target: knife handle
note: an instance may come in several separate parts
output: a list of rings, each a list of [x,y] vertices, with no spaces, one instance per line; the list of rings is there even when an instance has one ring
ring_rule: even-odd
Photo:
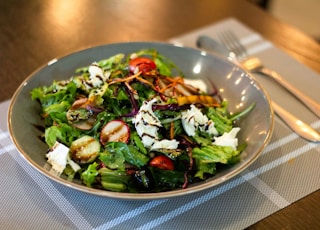
[[[286,89],[290,92],[298,99],[303,103],[315,114],[320,118],[320,104],[315,101],[306,95],[287,81],[279,74],[276,72],[265,67],[261,67],[263,68],[259,68],[256,72],[263,74],[272,78],[276,81]]]
[[[310,126],[287,111],[274,102],[272,102],[272,106],[274,110],[274,111],[290,128],[300,136],[307,140],[314,142],[320,142],[320,134]]]

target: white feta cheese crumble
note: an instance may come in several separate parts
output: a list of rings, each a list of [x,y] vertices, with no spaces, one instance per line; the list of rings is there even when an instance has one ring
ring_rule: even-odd
[[[76,172],[81,169],[80,165],[79,165],[76,163],[71,159],[69,154],[68,153],[67,162],[75,172]]]
[[[148,148],[152,146],[157,140],[158,136],[157,130],[159,130],[156,127],[152,126],[148,127],[148,126],[142,124],[138,124],[136,127],[136,129],[138,133],[139,136],[141,137],[143,145]]]
[[[62,174],[62,173],[66,167],[67,164],[69,164],[72,168],[74,171],[78,171],[80,168],[80,166],[70,159],[69,152],[69,148],[66,146],[58,142],[56,142],[49,152],[46,155],[47,159],[48,158],[47,162],[51,164],[53,170],[57,172],[58,174]]]
[[[214,125],[214,122],[211,120],[210,119],[207,123],[205,129],[204,127],[202,131],[204,131],[208,132],[208,133],[213,135],[216,136],[219,134],[217,130]]]
[[[214,137],[214,141],[213,144],[220,146],[228,146],[236,150],[236,149],[238,145],[238,138],[236,136],[240,129],[239,127],[234,127],[236,128],[231,128],[233,129],[229,132],[222,135],[218,137]]]
[[[65,168],[67,164],[67,160],[69,152],[69,148],[62,144],[58,142],[56,142],[54,146],[51,148],[50,152],[47,153],[46,156],[48,158],[47,162],[51,164],[53,170],[61,174]]]
[[[155,149],[165,148],[166,149],[177,149],[178,145],[179,142],[175,140],[159,140],[158,135],[158,131],[159,127],[163,127],[160,121],[155,115],[152,109],[152,105],[158,100],[155,98],[149,101],[144,101],[143,105],[140,107],[139,111],[132,121],[136,128],[138,135],[141,137],[143,145],[148,148]]]
[[[102,84],[109,78],[110,74],[111,73],[108,73],[104,74],[103,69],[99,67],[97,63],[92,63],[89,68],[89,70],[88,70],[90,75],[89,77],[90,79],[88,83],[91,84],[92,84],[93,87],[98,87]]]
[[[218,133],[215,127],[214,126],[214,122],[208,119],[208,117],[199,110],[195,105],[191,105],[189,110],[182,112],[182,125],[185,131],[189,136],[193,136],[196,134],[196,130],[199,128],[201,131],[205,131],[209,133],[214,135],[218,135]]]
[[[133,119],[132,121],[134,124],[136,128],[138,134],[142,139],[142,141],[145,147],[151,147],[152,144],[157,140],[158,136],[157,132],[158,128],[162,126],[160,120],[156,117],[154,113],[153,114],[152,105],[158,100],[155,98],[149,101],[144,101],[142,106],[140,107],[139,111]]]
[[[178,147],[179,142],[176,140],[175,139],[171,140],[163,139],[164,140],[153,142],[155,143],[151,146],[151,150],[162,149],[177,149]]]

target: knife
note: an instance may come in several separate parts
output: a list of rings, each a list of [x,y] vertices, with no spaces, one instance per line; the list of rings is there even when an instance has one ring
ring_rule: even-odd
[[[309,125],[293,115],[280,106],[276,102],[271,101],[272,105],[274,111],[283,122],[297,134],[301,137],[309,141],[314,142],[320,142],[320,134],[314,129]],[[234,62],[238,64],[234,57],[230,57],[230,53],[229,50],[217,41],[213,39],[206,36],[199,36],[196,42],[197,47],[207,52],[212,52],[219,55],[223,56]]]

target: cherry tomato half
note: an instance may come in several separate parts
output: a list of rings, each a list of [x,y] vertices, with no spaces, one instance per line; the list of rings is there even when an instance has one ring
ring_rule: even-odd
[[[169,158],[163,155],[158,155],[160,156],[155,156],[154,159],[153,157],[149,163],[150,166],[165,170],[174,170],[174,165],[173,161]]]
[[[145,57],[138,57],[129,61],[129,69],[131,73],[135,73],[137,67],[143,74],[144,74],[151,71],[156,69],[156,65],[153,60],[150,59]]]

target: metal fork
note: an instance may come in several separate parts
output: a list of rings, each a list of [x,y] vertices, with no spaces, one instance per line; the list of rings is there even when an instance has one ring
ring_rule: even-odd
[[[256,57],[249,56],[247,52],[245,47],[241,44],[239,40],[233,32],[229,31],[226,31],[219,34],[219,39],[227,48],[231,53],[232,57],[236,58],[247,71],[254,73],[259,73],[270,77],[276,81],[295,96],[298,99],[315,114],[320,118],[320,103],[318,103],[309,97],[285,80],[281,75],[274,71],[264,67],[260,59]]]
[[[285,81],[277,74],[273,71],[269,70],[262,66],[261,62],[258,58],[249,56],[244,46],[240,42],[238,38],[230,31],[219,34],[219,39],[223,44],[231,53],[231,57],[236,61],[240,63],[244,68],[250,72],[254,72],[261,73],[269,75],[285,86],[287,86],[290,84]],[[300,136],[310,141],[315,142],[320,142],[320,134],[310,126],[294,116],[276,103],[272,101],[272,106],[276,114],[295,132]],[[315,102],[305,96],[299,91],[290,85],[290,91],[295,94],[295,96],[303,98],[303,101],[307,101],[306,105],[311,107],[313,112],[315,112],[320,118],[320,106]],[[297,91],[299,93],[296,95]]]

